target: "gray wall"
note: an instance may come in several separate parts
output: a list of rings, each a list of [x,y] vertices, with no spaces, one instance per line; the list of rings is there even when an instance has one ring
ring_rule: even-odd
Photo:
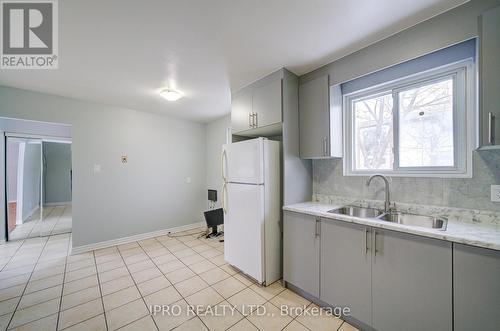
[[[7,175],[9,179],[7,185],[8,183],[8,201],[11,202],[17,201],[17,181],[18,169],[19,147],[19,141],[13,141],[9,140],[7,146]]]
[[[408,203],[423,204],[485,210],[500,211],[500,204],[490,202],[490,185],[500,183],[500,151],[486,151],[474,152],[473,174],[472,178],[461,179],[391,177],[391,189],[392,201]],[[336,195],[350,197],[357,199],[375,199],[384,200],[383,182],[375,179],[369,187],[365,185],[367,177],[352,176],[348,177],[342,175],[342,159],[330,159],[328,160],[313,160],[313,190],[315,194]]]
[[[205,125],[201,124],[138,111],[0,86],[0,116],[70,124],[72,135],[73,190],[73,247],[204,221],[202,214],[206,202],[205,143]],[[120,155],[128,155],[128,163],[122,165]],[[101,173],[93,173],[95,163],[101,165]],[[191,183],[187,183],[187,177],[191,177]]]
[[[54,204],[57,203],[65,203],[71,201],[71,144],[50,142],[43,142],[44,168],[44,203]]]
[[[227,115],[209,123],[206,126],[206,183],[207,189],[216,189],[218,193],[218,200],[216,206],[217,208],[221,207],[222,182],[221,173],[221,159],[222,145],[226,143],[227,139],[227,131],[230,126],[230,115]]]
[[[35,211],[39,208],[40,202],[41,156],[41,143],[35,143],[27,141],[25,144],[23,172],[23,188],[22,217],[23,223]]]

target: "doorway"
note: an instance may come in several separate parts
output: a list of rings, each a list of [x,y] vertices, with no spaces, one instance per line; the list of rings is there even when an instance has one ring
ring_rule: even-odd
[[[13,136],[6,136],[6,168],[7,240],[12,241],[30,238],[71,232],[72,227],[71,206],[72,177],[71,154],[71,141],[60,141],[40,138]]]

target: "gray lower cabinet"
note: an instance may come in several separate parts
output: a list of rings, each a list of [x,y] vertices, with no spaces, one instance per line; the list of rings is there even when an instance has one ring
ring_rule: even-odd
[[[370,250],[370,229],[360,225],[342,222],[323,221],[321,225],[321,284],[320,299],[328,304],[339,307],[349,307],[353,317],[367,325],[371,325],[371,270],[372,256]]]
[[[362,323],[361,327],[370,326],[377,330],[390,331],[418,331],[422,330],[451,331],[455,322],[455,330],[497,330],[500,323],[500,253],[459,246],[454,253],[450,242],[335,220],[319,220],[314,217],[298,213],[284,212],[284,280],[319,299],[326,304],[337,307],[349,307],[352,318]],[[453,309],[455,303],[455,321]]]
[[[302,214],[289,212],[285,212],[284,216],[283,251],[283,277],[285,281],[319,298],[319,261],[320,251],[319,228],[319,221],[314,217]]]
[[[449,242],[386,230],[373,229],[372,298],[373,327],[378,330],[391,331],[413,330],[417,331],[424,330],[452,330],[452,248]]]
[[[500,329],[500,252],[492,250],[458,244],[453,244],[454,292],[454,326],[456,331],[467,331],[472,330],[491,331]]]

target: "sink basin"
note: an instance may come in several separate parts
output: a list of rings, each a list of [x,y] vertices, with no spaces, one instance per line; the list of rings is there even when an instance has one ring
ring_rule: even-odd
[[[389,213],[379,216],[378,218],[385,221],[397,223],[405,225],[422,227],[429,228],[445,230],[447,222],[445,219],[431,216],[419,215],[415,214],[399,213]]]
[[[328,211],[329,213],[359,217],[371,218],[375,218],[383,214],[383,211],[373,208],[367,208],[352,206],[346,206],[334,209]]]

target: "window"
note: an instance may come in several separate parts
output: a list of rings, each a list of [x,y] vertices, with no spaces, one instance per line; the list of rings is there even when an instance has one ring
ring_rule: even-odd
[[[473,118],[467,110],[471,103],[474,81],[467,81],[468,72],[472,78],[472,60],[466,60],[454,64],[434,69],[408,77],[344,95],[345,121],[345,144],[344,175],[367,175],[375,173],[384,173],[397,176],[471,177],[471,125]]]

